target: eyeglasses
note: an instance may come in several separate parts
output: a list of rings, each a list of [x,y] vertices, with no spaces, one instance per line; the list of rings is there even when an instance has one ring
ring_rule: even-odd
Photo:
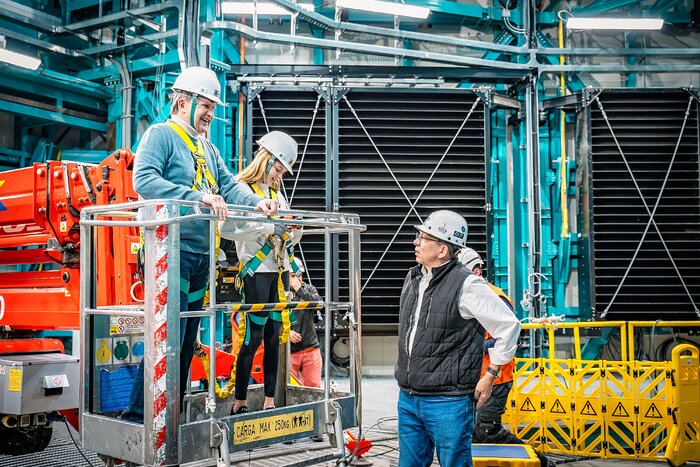
[[[416,234],[415,240],[417,241],[418,245],[422,245],[423,243],[431,241],[434,242],[440,242],[440,240],[426,236],[421,236],[420,232],[419,234]]]

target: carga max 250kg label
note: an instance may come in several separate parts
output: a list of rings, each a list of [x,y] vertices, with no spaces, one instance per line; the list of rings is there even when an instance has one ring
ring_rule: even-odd
[[[234,445],[238,445],[298,433],[308,432],[313,430],[313,410],[306,410],[304,411],[296,412],[250,420],[235,422],[233,426],[233,439]]]

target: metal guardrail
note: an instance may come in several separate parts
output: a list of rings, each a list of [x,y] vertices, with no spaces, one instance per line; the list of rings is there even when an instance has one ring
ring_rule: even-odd
[[[326,372],[322,389],[289,387],[285,378],[278,378],[278,384],[284,386],[282,400],[301,401],[301,405],[291,405],[234,417],[229,415],[231,401],[216,400],[215,381],[211,381],[206,392],[186,397],[184,418],[180,413],[179,379],[188,375],[179,375],[180,318],[184,316],[202,316],[209,320],[209,349],[215,349],[216,313],[233,308],[231,304],[218,304],[216,298],[216,253],[212,247],[209,257],[209,304],[204,310],[181,313],[179,309],[179,226],[186,221],[203,220],[210,222],[209,245],[215,245],[215,218],[199,203],[169,200],[152,200],[108,206],[86,208],[81,213],[81,362],[83,378],[80,397],[81,437],[85,447],[105,455],[147,465],[197,464],[206,461],[221,459],[224,465],[230,465],[229,452],[321,433],[332,433],[337,458],[344,456],[342,429],[361,424],[361,385],[360,233],[366,229],[357,215],[336,212],[280,211],[280,217],[273,219],[242,206],[229,206],[229,220],[282,224],[311,227],[311,232],[325,235],[326,295],[322,302],[286,304],[298,307],[323,308],[325,312],[325,349],[330,348],[331,314],[334,310],[346,309],[351,325],[351,385],[349,394],[339,394],[331,391],[330,372]],[[100,392],[100,372],[96,368],[97,338],[111,332],[109,318],[143,319],[144,367],[144,425],[115,419],[102,411],[95,395]],[[93,289],[98,286],[99,265],[95,264],[95,248],[106,248],[99,241],[99,229],[137,227],[142,229],[144,245],[144,300],[142,304],[96,304]],[[332,288],[329,266],[332,256],[330,249],[332,235],[348,235],[348,262],[349,302],[336,303],[331,300]],[[279,308],[281,304],[232,305],[240,311]],[[216,352],[210,352],[209,374],[216,374]],[[325,367],[329,368],[330,352],[325,353]],[[190,208],[191,213],[180,215],[183,207]],[[249,399],[255,397],[253,387]],[[270,428],[279,425],[280,431]]]

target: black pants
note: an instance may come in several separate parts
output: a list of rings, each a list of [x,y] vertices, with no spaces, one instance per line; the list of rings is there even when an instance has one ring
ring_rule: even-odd
[[[282,323],[270,316],[275,312],[263,311],[246,315],[246,334],[236,361],[236,375],[235,396],[236,400],[246,400],[248,387],[254,356],[261,343],[264,342],[263,372],[264,376],[264,389],[265,397],[274,397],[276,388],[279,357],[279,339]],[[244,278],[245,303],[274,303],[279,302],[278,285],[278,272],[260,272]],[[285,290],[289,290],[289,273],[285,272],[282,276]]]
[[[491,396],[477,412],[473,437],[473,443],[506,444],[525,444],[522,440],[509,431],[503,428],[502,423],[502,416],[505,412],[509,393],[512,387],[512,382],[502,384],[494,385]],[[543,454],[536,452],[539,459],[541,467],[548,467],[548,460]]]

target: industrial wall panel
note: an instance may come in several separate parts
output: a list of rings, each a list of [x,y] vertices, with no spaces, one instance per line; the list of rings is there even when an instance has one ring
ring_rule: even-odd
[[[322,101],[313,128],[292,203],[294,209],[329,210],[334,208],[358,214],[369,229],[362,235],[362,307],[364,332],[394,333],[398,322],[398,303],[403,280],[409,268],[416,265],[412,242],[419,217],[410,208],[412,202],[421,219],[436,209],[452,209],[465,216],[469,223],[469,244],[482,253],[486,253],[486,160],[488,152],[485,125],[486,111],[483,103],[471,90],[437,89],[350,89],[334,88],[329,91],[337,98],[332,102]],[[269,129],[287,131],[299,142],[302,153],[318,95],[315,90],[269,85],[247,103],[251,124],[247,147],[255,149],[253,142]],[[318,235],[302,239],[301,250],[308,264],[311,281],[323,294],[324,274],[323,267],[324,239]],[[348,295],[347,236],[341,236],[339,244],[333,244],[335,258],[332,275],[335,299],[346,300]],[[288,196],[293,191],[294,177],[288,176],[285,185]],[[247,88],[250,97],[256,94]]]
[[[357,212],[368,229],[362,236],[362,304],[364,329],[390,329],[398,324],[398,307],[401,288],[408,269],[416,265],[413,243],[416,233],[414,226],[436,209],[451,209],[465,216],[469,224],[468,243],[482,253],[486,251],[486,164],[485,107],[473,92],[466,90],[384,89],[371,90],[353,89],[338,104],[338,203],[341,211]],[[347,284],[341,279],[347,276],[347,244],[340,241],[340,297],[347,296]],[[415,212],[410,207],[415,202]]]
[[[299,145],[299,155],[294,168],[294,175],[285,175],[284,184],[285,193],[293,209],[304,210],[327,211],[329,207],[326,190],[326,102],[317,92],[309,88],[292,88],[271,86],[265,88],[254,98],[249,100],[248,109],[252,118],[248,124],[248,156],[258,148],[256,141],[269,131],[283,131],[291,135]],[[303,259],[307,267],[306,280],[318,288],[320,294],[324,295],[324,244],[322,236],[309,235],[297,246],[295,254]],[[248,96],[253,95],[251,89],[247,89]]]
[[[589,199],[592,204],[591,227],[590,264],[593,269],[589,295],[597,315],[609,319],[697,319],[696,311],[700,301],[700,161],[698,129],[698,100],[686,90],[604,90],[598,97],[600,104],[593,102],[589,107]],[[650,222],[651,212],[655,222]]]

